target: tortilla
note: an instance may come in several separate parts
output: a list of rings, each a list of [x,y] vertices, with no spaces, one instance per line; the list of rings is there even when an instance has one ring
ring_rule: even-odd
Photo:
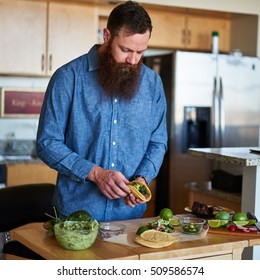
[[[172,240],[156,242],[146,240],[139,236],[136,236],[135,241],[137,243],[144,246],[151,248],[161,248],[169,246],[175,242],[179,240],[177,239],[179,238],[175,237],[174,236]]]
[[[136,180],[135,180],[131,182],[130,183],[128,186],[135,197],[141,199],[143,201],[148,202],[152,197],[152,195],[150,189],[144,184]],[[138,185],[145,189],[145,194],[141,193],[136,187]]]
[[[175,237],[166,232],[159,231],[154,229],[150,229],[143,232],[140,236],[143,240],[144,239],[148,241],[157,242],[166,242],[175,240]]]

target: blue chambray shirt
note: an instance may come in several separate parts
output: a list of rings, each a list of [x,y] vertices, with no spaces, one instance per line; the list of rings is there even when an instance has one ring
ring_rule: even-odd
[[[40,117],[37,138],[37,154],[49,166],[58,171],[58,178],[53,201],[54,205],[61,214],[66,216],[75,211],[84,209],[90,213],[95,220],[102,221],[141,218],[146,208],[146,204],[138,205],[132,208],[124,204],[123,198],[110,200],[103,195],[95,184],[86,178],[93,166],[97,165],[107,169],[120,171],[130,180],[135,175],[142,175],[147,177],[149,182],[157,175],[167,148],[166,109],[166,101],[162,83],[159,75],[143,64],[141,71],[141,85],[135,97],[129,102],[116,96],[114,98],[105,96],[102,89],[97,80],[97,75],[99,66],[98,45],[94,45],[88,53],[77,58],[58,69],[50,79],[45,96]]]

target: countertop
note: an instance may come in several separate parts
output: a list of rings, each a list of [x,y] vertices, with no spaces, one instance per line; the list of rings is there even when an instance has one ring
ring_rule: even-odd
[[[237,236],[227,235],[223,235],[208,233],[205,238],[200,239],[180,242],[176,242],[169,246],[159,249],[150,248],[139,245],[133,246],[97,240],[92,247],[86,250],[78,251],[71,251],[60,248],[53,236],[46,236],[46,231],[43,227],[42,223],[32,223],[13,230],[14,238],[47,259],[90,259],[151,259],[155,260],[166,259],[196,259],[200,258],[205,259],[240,259],[242,251],[246,247],[260,244],[260,237]],[[125,221],[118,221],[121,223],[123,222],[126,226],[127,239],[134,235],[137,228],[141,225],[145,225],[150,220],[151,222],[154,218],[141,219]]]
[[[12,164],[29,163],[41,163],[42,161],[38,158],[28,155],[12,155],[6,156],[0,155],[0,164]]]
[[[260,154],[250,152],[250,149],[259,149],[259,147],[233,147],[229,148],[197,148],[189,149],[187,154],[199,157],[208,158],[206,159],[216,160],[224,162],[238,165],[243,166],[260,166]]]

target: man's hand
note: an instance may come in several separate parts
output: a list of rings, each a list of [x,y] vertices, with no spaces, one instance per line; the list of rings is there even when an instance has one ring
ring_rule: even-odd
[[[132,193],[129,194],[124,198],[124,203],[130,206],[132,208],[136,206],[134,205],[146,203],[140,199],[135,197]],[[146,181],[141,177],[136,178],[135,180],[140,182],[144,184],[146,184]]]
[[[126,197],[131,192],[128,186],[127,185],[129,182],[125,176],[120,172],[117,171],[104,169],[98,166],[94,166],[87,177],[91,181],[95,182],[98,187],[103,194],[110,199],[113,199],[122,197]]]
[[[135,197],[132,193],[128,194],[124,199],[124,203],[132,208],[136,206],[135,205],[146,203],[140,199]]]

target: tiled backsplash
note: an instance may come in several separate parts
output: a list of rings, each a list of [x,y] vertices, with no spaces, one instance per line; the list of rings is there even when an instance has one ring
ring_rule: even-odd
[[[33,140],[20,140],[14,139],[16,140],[4,140],[0,141],[0,155],[29,155],[36,156],[35,143],[35,141]]]

